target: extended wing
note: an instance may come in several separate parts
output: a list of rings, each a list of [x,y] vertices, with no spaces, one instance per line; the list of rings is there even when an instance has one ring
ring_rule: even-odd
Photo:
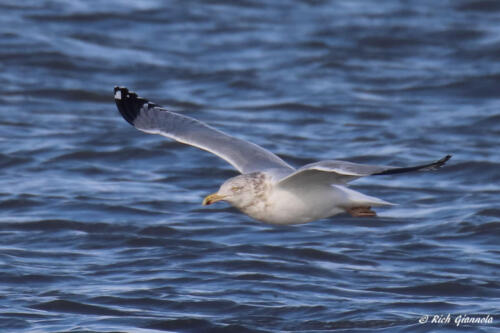
[[[312,184],[345,184],[355,179],[366,176],[375,175],[385,175],[403,173],[415,171],[426,171],[438,169],[450,159],[452,155],[448,155],[443,158],[432,163],[411,167],[399,167],[379,166],[358,164],[344,161],[328,160],[314,163],[303,166],[279,181],[278,185],[284,187],[290,186],[294,187],[299,186],[304,186]]]
[[[291,170],[294,169],[277,156],[261,147],[252,143],[230,136],[209,126],[202,122],[192,118],[169,111],[143,98],[123,87],[114,87],[114,98],[119,111],[128,122],[141,131],[152,134],[159,134],[175,140],[210,152],[227,161],[241,173],[248,173],[275,168]]]

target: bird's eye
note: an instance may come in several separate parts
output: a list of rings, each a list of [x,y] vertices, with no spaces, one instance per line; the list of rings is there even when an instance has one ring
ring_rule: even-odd
[[[238,186],[234,186],[230,189],[234,192],[240,192],[242,188],[243,187]]]

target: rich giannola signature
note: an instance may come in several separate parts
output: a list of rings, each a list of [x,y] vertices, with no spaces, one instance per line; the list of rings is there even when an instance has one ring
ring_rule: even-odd
[[[490,314],[477,315],[457,314],[459,315],[445,314],[439,314],[435,315],[424,315],[419,318],[419,324],[430,324],[445,325],[452,324],[458,327],[468,325],[487,325],[493,323],[494,319]]]

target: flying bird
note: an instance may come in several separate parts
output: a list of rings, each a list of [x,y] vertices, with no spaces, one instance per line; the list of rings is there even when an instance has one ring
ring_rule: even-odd
[[[336,160],[325,160],[305,165],[299,168],[294,168],[279,157],[260,146],[226,134],[196,119],[170,111],[141,97],[124,87],[114,87],[114,97],[118,110],[125,120],[139,130],[151,134],[158,134],[213,153],[232,165],[241,174],[225,181],[216,192],[205,197],[202,204],[209,205],[219,201],[225,201],[256,220],[271,224],[286,225],[305,223],[346,212],[355,217],[372,217],[377,215],[371,207],[387,206],[394,205],[379,198],[366,195],[347,187],[348,183],[360,177],[396,174],[417,171],[425,171],[438,169],[450,159],[452,155],[447,155],[441,159],[431,163],[409,167],[399,167],[368,165]]]

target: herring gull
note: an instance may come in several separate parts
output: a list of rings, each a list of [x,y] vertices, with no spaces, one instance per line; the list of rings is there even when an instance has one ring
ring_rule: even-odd
[[[125,120],[139,130],[152,134],[158,134],[210,152],[225,160],[242,174],[225,181],[216,193],[206,196],[201,204],[207,205],[220,201],[225,201],[256,220],[271,224],[286,225],[305,223],[346,212],[357,217],[371,217],[377,214],[370,208],[393,205],[389,202],[346,188],[349,182],[362,177],[376,175],[386,175],[417,171],[436,170],[452,157],[448,155],[432,163],[410,167],[399,167],[368,165],[336,160],[325,160],[305,165],[299,168],[293,167],[274,154],[257,145],[226,134],[196,119],[170,111],[141,97],[124,87],[114,87],[114,98],[119,111]]]

